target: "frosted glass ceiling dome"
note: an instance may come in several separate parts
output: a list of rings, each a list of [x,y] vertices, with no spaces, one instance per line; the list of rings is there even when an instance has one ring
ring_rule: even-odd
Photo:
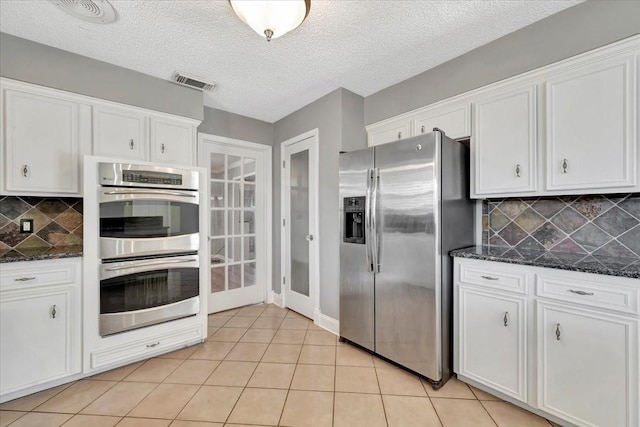
[[[260,35],[264,37],[269,41],[279,37],[296,28],[304,21],[308,14],[310,9],[310,0],[228,0],[231,6],[238,17]]]

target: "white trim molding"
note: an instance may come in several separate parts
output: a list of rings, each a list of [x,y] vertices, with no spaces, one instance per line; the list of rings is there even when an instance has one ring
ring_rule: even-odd
[[[333,318],[324,314],[317,308],[314,311],[314,324],[332,333],[337,336],[339,336],[340,327],[339,326],[339,320]]]

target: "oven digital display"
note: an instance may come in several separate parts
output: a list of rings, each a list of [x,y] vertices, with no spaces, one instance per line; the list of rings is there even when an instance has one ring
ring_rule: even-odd
[[[126,170],[122,172],[122,181],[125,182],[137,183],[152,184],[175,185],[183,185],[182,175],[169,173],[146,171]]]

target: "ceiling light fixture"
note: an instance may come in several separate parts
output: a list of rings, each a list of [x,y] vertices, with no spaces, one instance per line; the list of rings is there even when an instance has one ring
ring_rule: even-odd
[[[310,0],[265,0],[261,1],[253,0],[228,0],[231,6],[238,17],[245,23],[260,35],[265,37],[268,41],[277,38],[298,27],[306,18],[310,9]]]

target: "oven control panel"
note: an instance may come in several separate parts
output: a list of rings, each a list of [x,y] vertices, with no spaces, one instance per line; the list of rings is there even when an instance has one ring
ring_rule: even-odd
[[[122,181],[125,182],[149,184],[178,185],[183,185],[182,175],[167,173],[157,173],[146,171],[126,170],[122,172]]]
[[[199,171],[192,169],[188,169],[160,166],[117,163],[98,163],[98,184],[102,186],[131,187],[158,188],[169,188],[179,190],[190,190],[195,191],[199,190]]]

